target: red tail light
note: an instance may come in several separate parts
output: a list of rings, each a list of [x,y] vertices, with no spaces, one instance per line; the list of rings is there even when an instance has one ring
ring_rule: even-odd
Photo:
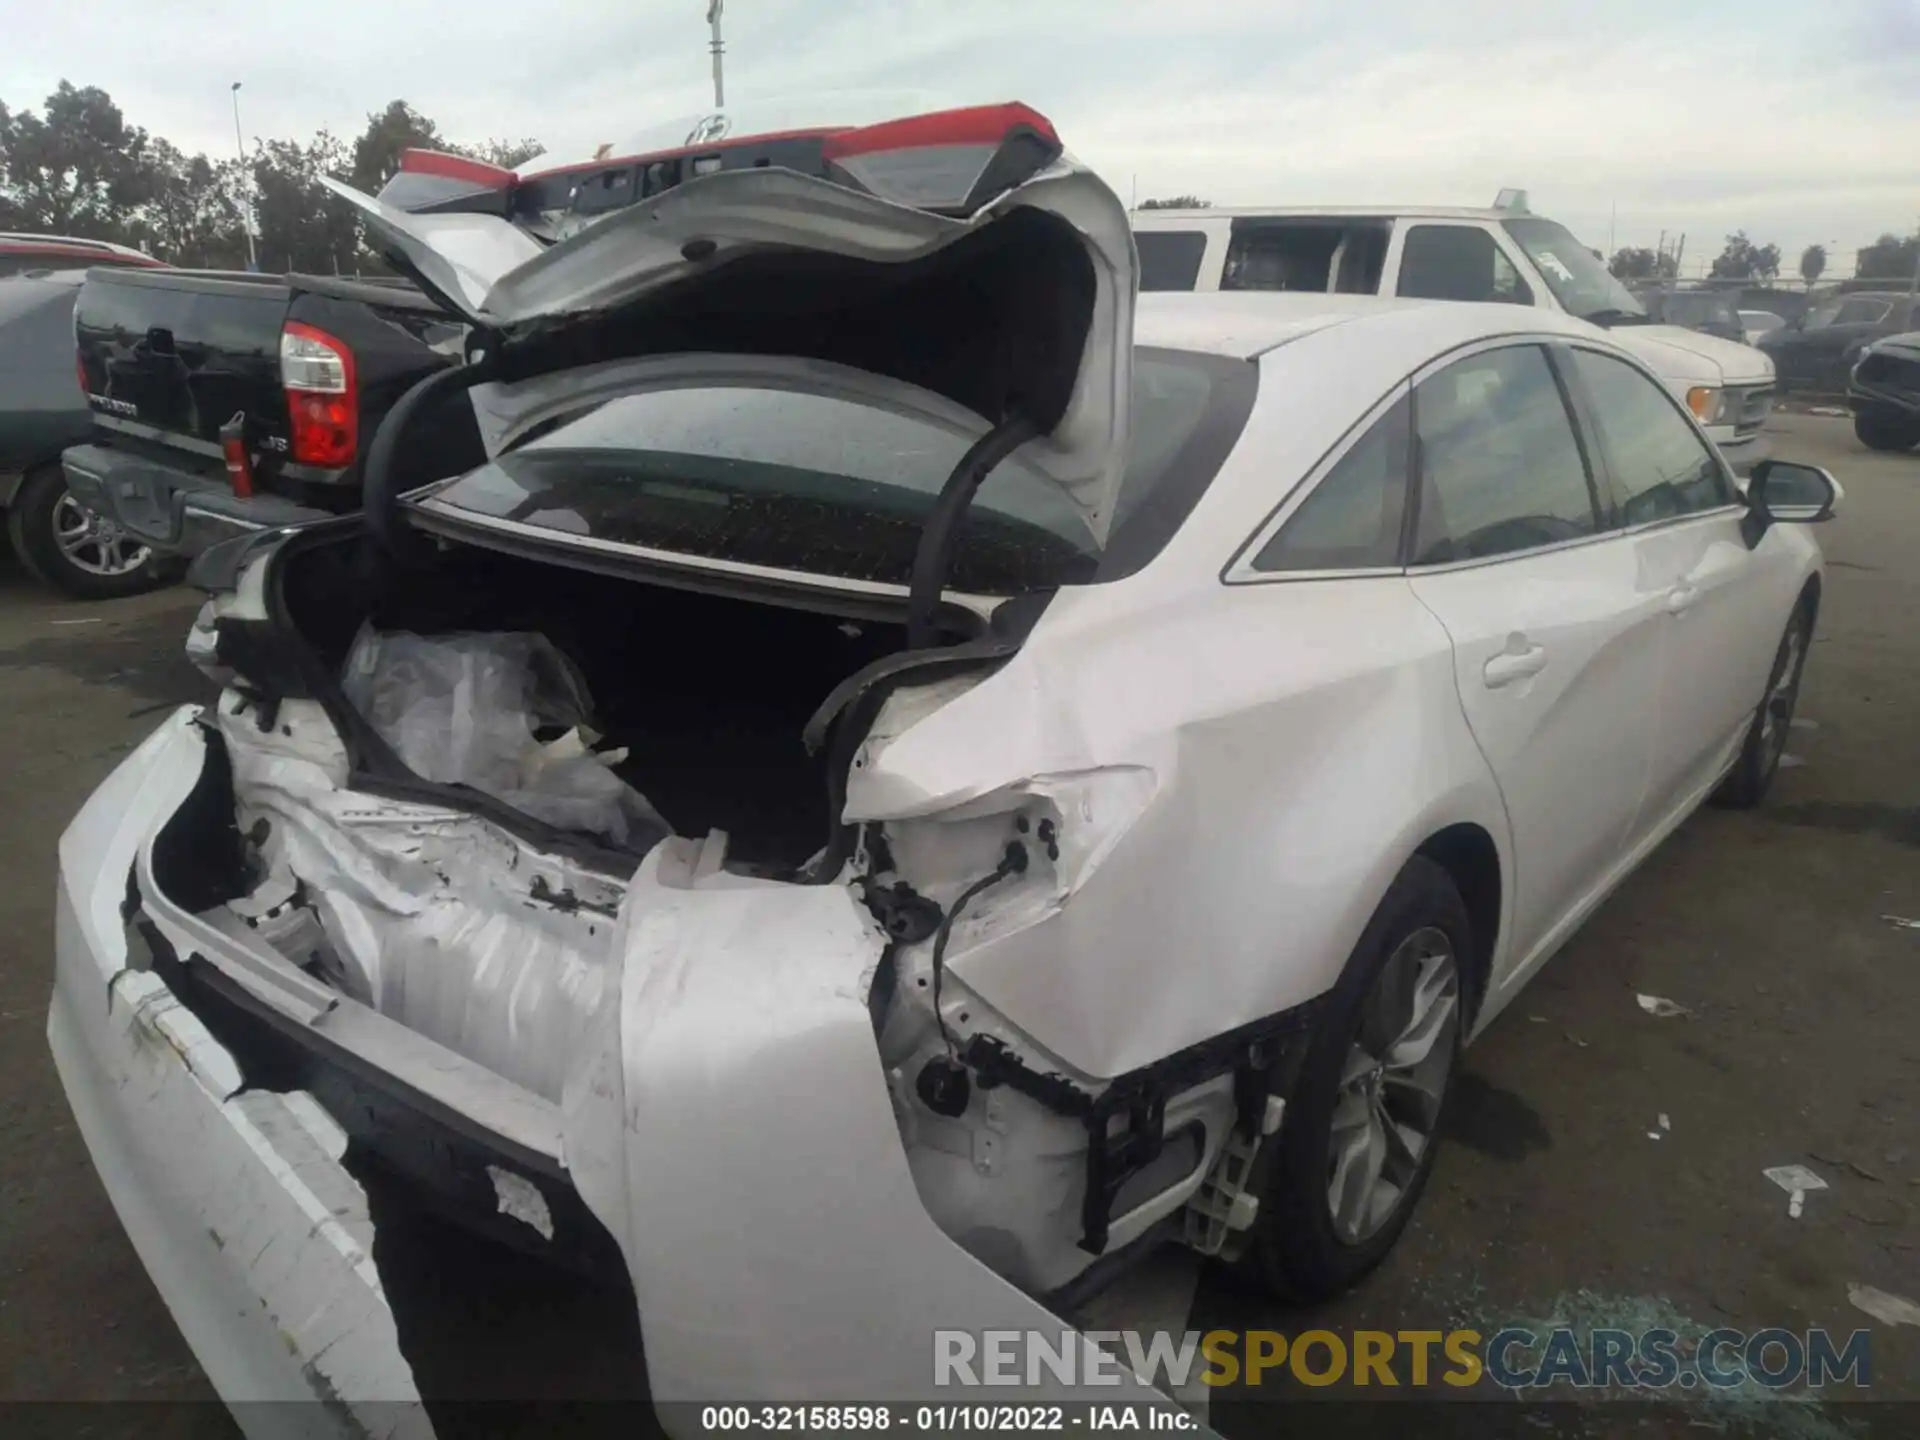
[[[281,368],[291,421],[290,458],[296,463],[338,470],[352,464],[357,454],[358,390],[353,353],[345,343],[316,327],[292,321],[285,323],[280,345]]]
[[[76,373],[80,389],[84,397],[90,397],[90,389],[86,373],[84,359],[76,352]]]

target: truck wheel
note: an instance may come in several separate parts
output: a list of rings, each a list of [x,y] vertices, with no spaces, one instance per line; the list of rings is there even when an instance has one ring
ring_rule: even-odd
[[[1236,1265],[1241,1276],[1282,1299],[1311,1302],[1329,1298],[1357,1282],[1383,1259],[1401,1233],[1431,1170],[1466,1028],[1466,972],[1472,936],[1466,907],[1445,869],[1417,855],[1400,872],[1366,928],[1341,979],[1330,994],[1290,1099],[1250,1247]]]
[[[1868,448],[1876,451],[1897,452],[1908,450],[1920,443],[1920,422],[1908,422],[1880,415],[1862,414],[1855,417],[1854,427],[1857,438]]]
[[[75,598],[90,600],[116,598],[142,593],[169,582],[172,567],[164,566],[152,550],[74,499],[58,465],[31,471],[24,480],[7,515],[8,533],[16,554],[35,577]]]

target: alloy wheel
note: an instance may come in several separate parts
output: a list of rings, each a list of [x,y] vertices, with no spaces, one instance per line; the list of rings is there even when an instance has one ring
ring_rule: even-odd
[[[1461,1012],[1459,970],[1451,939],[1438,927],[1425,927],[1405,938],[1383,965],[1361,1007],[1358,1031],[1350,1046],[1333,1109],[1327,1195],[1335,1232],[1349,1245],[1362,1243],[1386,1225],[1402,1206],[1435,1137],[1456,1053]]]
[[[92,575],[112,577],[130,574],[148,563],[151,553],[148,547],[129,536],[119,525],[80,503],[69,492],[55,502],[52,519],[55,542],[63,557],[77,568]]]
[[[1805,629],[1797,623],[1790,628],[1783,644],[1783,653],[1777,674],[1764,703],[1761,716],[1761,744],[1766,766],[1771,769],[1784,751],[1789,731],[1805,649]]]

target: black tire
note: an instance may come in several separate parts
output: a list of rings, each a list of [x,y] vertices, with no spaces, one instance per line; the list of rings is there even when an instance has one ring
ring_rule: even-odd
[[[1380,1263],[1395,1244],[1430,1175],[1467,1025],[1471,982],[1472,932],[1467,910],[1447,871],[1418,855],[1401,870],[1372,917],[1321,1016],[1298,1075],[1266,1174],[1259,1215],[1247,1251],[1235,1265],[1240,1277],[1288,1301],[1308,1302],[1326,1299],[1354,1285]],[[1435,1036],[1431,1053],[1445,1056],[1445,1074],[1432,1109],[1430,1134],[1409,1176],[1403,1175],[1392,1211],[1369,1232],[1352,1238],[1341,1233],[1330,1191],[1338,1172],[1333,1128],[1336,1105],[1349,1093],[1350,1058],[1363,1038],[1376,981],[1405,947],[1434,932],[1444,935],[1454,956],[1453,1020],[1443,1036]]]
[[[1786,627],[1769,674],[1767,686],[1733,768],[1712,797],[1713,803],[1724,808],[1747,809],[1759,805],[1770,787],[1785,747],[1812,636],[1813,608],[1809,597],[1802,597]],[[1793,672],[1782,687],[1783,676],[1790,665]]]
[[[1872,414],[1860,414],[1855,417],[1854,428],[1856,436],[1864,446],[1872,450],[1884,452],[1903,452],[1920,443],[1920,422],[1909,421],[1896,417]]]
[[[27,473],[7,514],[8,535],[16,555],[37,579],[79,600],[113,599],[143,593],[169,583],[178,567],[164,562],[150,549],[143,549],[143,558],[129,568],[112,573],[103,568],[108,552],[95,546],[93,552],[101,558],[92,565],[64,551],[55,529],[60,517],[71,514],[78,502],[71,500],[61,468],[54,464]]]

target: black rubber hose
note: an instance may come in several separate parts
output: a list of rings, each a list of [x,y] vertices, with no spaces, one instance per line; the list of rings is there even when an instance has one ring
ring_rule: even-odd
[[[910,583],[907,645],[910,650],[931,646],[935,637],[934,619],[945,584],[961,520],[978,489],[995,467],[1040,431],[1028,418],[1016,413],[988,432],[968,450],[949,475],[923,527],[915,557]]]
[[[424,409],[452,393],[464,391],[493,377],[492,367],[484,364],[464,364],[432,373],[407,390],[385,415],[368,450],[363,467],[363,505],[368,529],[382,550],[401,560],[423,548],[422,538],[403,528],[398,513],[399,469],[394,462],[406,430]]]

